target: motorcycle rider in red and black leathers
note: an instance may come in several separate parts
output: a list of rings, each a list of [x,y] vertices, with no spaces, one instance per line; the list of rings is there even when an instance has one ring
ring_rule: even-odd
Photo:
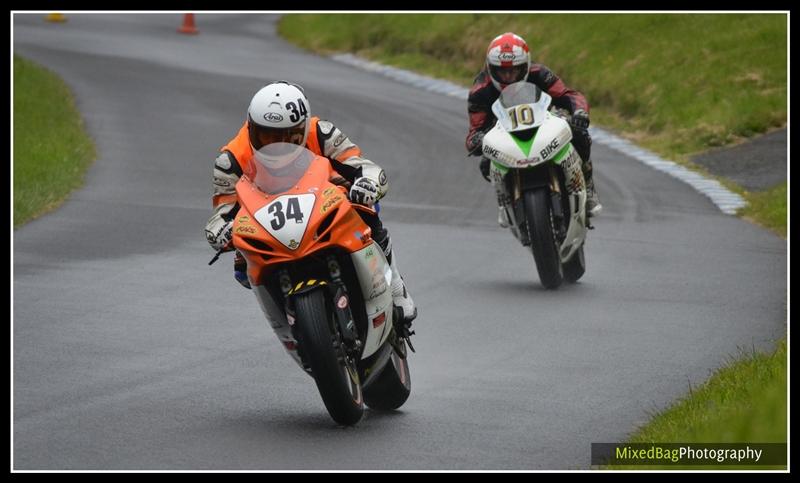
[[[598,199],[592,174],[591,147],[591,138],[588,131],[589,121],[589,104],[582,93],[566,86],[562,80],[544,65],[531,62],[529,49],[525,41],[515,33],[507,32],[497,37],[490,43],[484,67],[476,76],[468,97],[469,131],[466,140],[466,148],[470,155],[482,156],[482,137],[494,126],[496,119],[491,110],[492,105],[499,97],[502,90],[510,84],[524,80],[534,84],[551,96],[556,107],[567,110],[571,115],[569,122],[573,136],[572,142],[582,161],[582,165],[587,187],[587,216],[597,215],[603,209]],[[482,176],[489,181],[490,161],[483,156],[479,164]],[[503,226],[508,226],[501,208],[498,222]]]

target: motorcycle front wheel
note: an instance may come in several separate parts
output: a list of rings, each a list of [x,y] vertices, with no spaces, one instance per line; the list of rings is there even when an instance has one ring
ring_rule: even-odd
[[[563,271],[555,239],[548,192],[546,188],[537,188],[524,192],[524,204],[526,220],[532,251],[540,281],[548,289],[554,289],[559,287],[563,280]]]
[[[338,333],[331,330],[332,324],[331,312],[327,307],[324,290],[315,290],[295,296],[295,306],[296,314],[295,329],[299,347],[311,370],[321,397],[332,419],[341,425],[354,425],[362,418],[364,410],[364,399],[355,361],[347,355]]]

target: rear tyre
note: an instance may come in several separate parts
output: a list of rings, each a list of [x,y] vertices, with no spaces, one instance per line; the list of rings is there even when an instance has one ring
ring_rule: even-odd
[[[364,391],[364,398],[367,405],[371,408],[377,410],[394,410],[402,406],[409,397],[411,388],[410,374],[408,365],[406,344],[402,342],[402,357],[393,349],[390,358],[381,373]]]
[[[324,290],[315,290],[295,296],[296,321],[295,328],[299,346],[310,368],[320,394],[325,405],[333,420],[342,425],[354,425],[362,418],[364,405],[361,386],[355,363],[345,352],[338,333],[331,333],[330,312],[327,308]]]
[[[563,280],[563,273],[555,239],[548,193],[546,189],[540,188],[524,192],[524,206],[531,246],[537,270],[541,283],[548,289],[554,289],[559,287]]]

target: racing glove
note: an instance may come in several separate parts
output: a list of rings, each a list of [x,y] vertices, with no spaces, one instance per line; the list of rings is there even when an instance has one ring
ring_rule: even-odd
[[[575,128],[583,131],[587,130],[590,122],[588,113],[582,109],[577,109],[572,115],[570,124]]]
[[[356,179],[351,188],[349,193],[349,197],[352,202],[371,207],[375,204],[378,199],[378,185],[371,179],[365,177],[361,177]]]
[[[224,249],[228,251],[232,249],[232,237],[233,221],[228,221],[221,224],[217,230],[216,227],[212,228],[213,232],[206,228],[206,234],[207,240],[213,249],[218,251]]]
[[[470,141],[471,148],[468,156],[477,156],[482,154],[482,143],[485,133],[479,130],[472,138]]]
[[[246,261],[239,251],[236,251],[234,258],[234,278],[244,287],[251,290],[251,286],[247,275],[247,265]]]

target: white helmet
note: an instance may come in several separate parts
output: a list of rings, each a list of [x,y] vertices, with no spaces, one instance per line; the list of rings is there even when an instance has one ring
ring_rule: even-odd
[[[521,37],[511,32],[506,32],[492,40],[487,50],[486,61],[486,66],[492,82],[498,91],[502,91],[506,86],[519,81],[527,80],[531,63],[528,45]]]
[[[292,161],[292,157],[284,156],[277,158],[264,156],[260,151],[264,146],[275,143],[289,143],[304,147],[308,138],[310,111],[309,103],[301,87],[286,81],[278,81],[265,86],[257,92],[251,101],[248,111],[248,131],[250,143],[256,158],[265,166],[272,169],[279,169]]]

